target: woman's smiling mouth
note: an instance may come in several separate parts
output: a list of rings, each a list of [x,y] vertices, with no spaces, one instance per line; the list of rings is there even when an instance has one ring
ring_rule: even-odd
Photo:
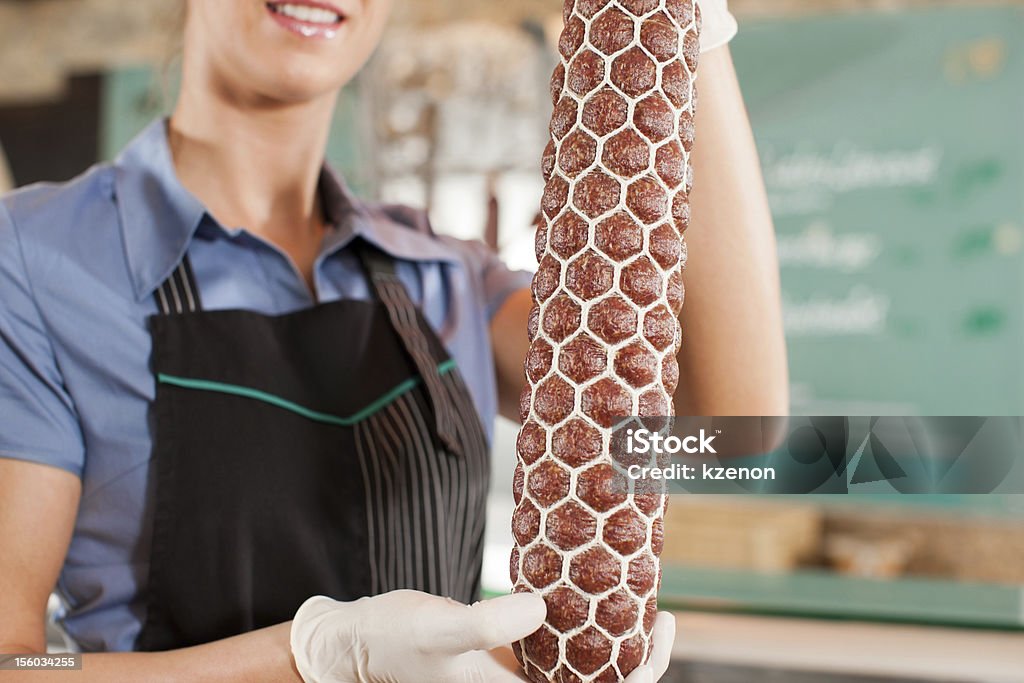
[[[284,2],[267,2],[266,7],[271,16],[281,25],[288,30],[308,38],[332,38],[347,17],[339,9],[327,3],[307,0],[288,0]]]

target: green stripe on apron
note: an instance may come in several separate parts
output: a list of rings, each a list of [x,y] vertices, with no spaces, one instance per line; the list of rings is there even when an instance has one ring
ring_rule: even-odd
[[[186,378],[163,374],[158,374],[158,381],[163,384],[194,390],[215,392],[243,397],[264,402],[292,412],[311,420],[337,426],[350,427],[372,416],[423,382],[422,378],[418,376],[409,379],[396,386],[358,412],[348,417],[341,417],[313,410],[278,396],[248,387],[206,380]],[[452,358],[438,365],[438,374],[443,375],[453,370],[457,365]]]

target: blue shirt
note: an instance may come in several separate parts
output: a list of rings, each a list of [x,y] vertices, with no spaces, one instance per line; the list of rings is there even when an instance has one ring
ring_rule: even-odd
[[[421,211],[358,202],[328,167],[321,175],[321,194],[334,226],[315,264],[315,294],[280,250],[244,229],[220,226],[176,178],[167,142],[165,121],[154,121],[112,164],[97,165],[68,184],[32,186],[0,200],[0,456],[63,468],[82,478],[82,497],[72,539],[57,587],[67,605],[64,628],[84,651],[131,651],[145,615],[143,595],[148,573],[150,520],[147,485],[152,443],[148,415],[156,386],[148,364],[152,347],[145,319],[157,311],[153,293],[186,253],[190,256],[206,310],[245,308],[272,316],[343,298],[367,299],[369,292],[357,259],[346,246],[359,234],[396,258],[399,276],[463,372],[489,435],[496,415],[497,395],[488,321],[511,292],[529,286],[529,274],[509,271],[483,244],[434,235]]]

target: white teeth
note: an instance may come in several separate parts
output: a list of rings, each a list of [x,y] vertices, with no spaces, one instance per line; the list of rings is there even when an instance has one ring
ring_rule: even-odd
[[[271,6],[273,10],[283,15],[305,22],[332,25],[341,21],[341,17],[336,13],[326,9],[306,5],[284,4],[275,4]]]

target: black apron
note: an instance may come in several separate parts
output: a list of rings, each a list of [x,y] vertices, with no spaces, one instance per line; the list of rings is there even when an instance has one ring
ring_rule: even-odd
[[[372,284],[373,301],[341,300],[275,318],[243,310],[203,311],[187,257],[156,294],[161,313],[150,319],[157,389],[155,402],[153,534],[144,624],[136,644],[138,650],[159,651],[204,643],[289,620],[307,597],[320,594],[345,601],[406,587],[468,602],[477,599],[480,587],[488,462],[486,437],[471,397],[457,368],[396,277],[392,260],[360,240],[354,245]]]

